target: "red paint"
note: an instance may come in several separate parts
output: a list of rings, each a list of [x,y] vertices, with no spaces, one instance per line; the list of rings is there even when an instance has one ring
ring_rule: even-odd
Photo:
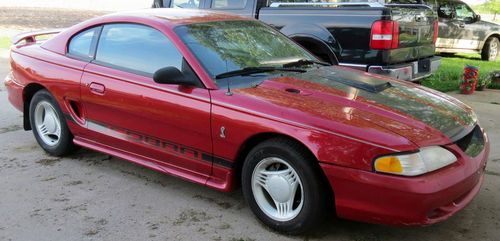
[[[463,94],[467,94],[469,95],[474,93],[478,79],[479,69],[476,67],[468,65],[467,64],[464,68],[464,73],[463,80],[460,86],[461,92]]]
[[[231,191],[239,184],[237,167],[248,140],[272,134],[291,137],[302,143],[317,159],[335,194],[338,216],[362,221],[402,225],[424,225],[443,220],[465,206],[477,194],[489,148],[488,139],[485,150],[476,158],[469,158],[442,133],[404,114],[361,98],[352,98],[353,93],[348,93],[292,78],[280,78],[264,82],[259,88],[235,89],[232,96],[225,95],[226,89],[218,87],[172,30],[176,25],[205,21],[238,20],[243,18],[230,15],[200,11],[162,9],[124,14],[114,14],[86,21],[68,29],[41,45],[31,44],[13,47],[11,59],[12,75],[7,77],[5,82],[11,103],[21,111],[27,97],[23,91],[27,86],[39,85],[51,92],[69,118],[68,125],[75,137],[74,142],[79,145],[116,156],[150,168],[224,191]],[[109,22],[130,22],[148,25],[164,33],[176,46],[200,78],[206,89],[155,83],[149,78],[70,58],[65,55],[68,40],[80,30]],[[425,145],[447,146],[460,160],[451,166],[422,176],[409,178],[373,173],[372,161],[375,157],[396,152],[413,151]],[[397,82],[412,88],[423,89],[453,103],[467,111],[471,111],[467,106],[445,95],[412,84]],[[228,163],[222,164],[200,159],[199,153],[209,154]],[[299,94],[283,91],[291,87],[301,89]],[[220,137],[220,127],[225,127],[225,138]],[[457,206],[449,206],[454,201],[460,202]],[[70,109],[72,105],[77,107],[77,111]],[[189,147],[181,152],[180,147]]]

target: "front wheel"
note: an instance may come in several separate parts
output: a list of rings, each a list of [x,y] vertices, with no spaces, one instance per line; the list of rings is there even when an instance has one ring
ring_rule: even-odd
[[[73,143],[73,137],[68,128],[63,116],[62,112],[53,96],[47,90],[39,90],[33,97],[31,101],[29,111],[30,123],[35,137],[39,145],[48,153],[55,156],[62,156],[68,154],[76,149]]]
[[[295,142],[280,138],[276,138],[264,142],[256,146],[248,155],[243,165],[242,176],[242,187],[245,198],[254,214],[265,224],[278,231],[293,234],[303,233],[318,225],[325,216],[327,196],[322,184],[321,174],[315,166],[315,160],[307,155],[305,148]]]
[[[489,37],[491,38],[488,38],[482,50],[481,55],[482,60],[489,61],[496,61],[498,55],[500,50],[500,41],[498,38],[494,37]]]

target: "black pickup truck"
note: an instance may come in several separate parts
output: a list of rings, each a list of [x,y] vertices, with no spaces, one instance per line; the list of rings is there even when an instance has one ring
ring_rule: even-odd
[[[337,3],[332,0],[315,0],[311,3],[306,0],[155,0],[152,7],[189,8],[210,9],[218,11],[222,11],[256,18],[278,29],[284,34],[291,38],[320,58],[331,63],[347,66],[374,73],[387,75],[400,79],[415,81],[431,75],[440,66],[440,58],[435,55],[435,46],[438,24],[435,11],[421,0],[381,0],[377,1],[341,0]]]

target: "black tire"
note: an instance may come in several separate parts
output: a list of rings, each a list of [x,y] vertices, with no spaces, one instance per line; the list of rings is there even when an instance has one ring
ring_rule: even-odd
[[[35,138],[44,151],[51,155],[56,156],[63,156],[69,154],[77,149],[73,142],[73,136],[69,130],[66,121],[62,112],[54,97],[46,90],[41,90],[35,93],[31,101],[29,110],[30,124]],[[38,104],[42,102],[47,103],[54,109],[58,119],[60,123],[60,136],[54,144],[52,145],[47,144],[42,138],[40,133],[35,124],[35,110]]]
[[[498,38],[494,37],[489,37],[491,38],[488,38],[482,50],[481,55],[482,60],[487,61],[496,61],[500,51],[500,41]]]
[[[277,231],[289,234],[298,234],[307,232],[319,225],[326,216],[327,211],[328,191],[325,187],[323,180],[321,171],[317,165],[317,160],[307,152],[303,146],[294,141],[283,138],[273,138],[259,144],[250,151],[243,165],[242,174],[242,188],[244,196],[254,214],[266,225]],[[303,202],[302,207],[298,213],[293,219],[286,221],[277,221],[263,211],[257,202],[252,187],[252,178],[254,171],[259,163],[265,159],[271,157],[276,157],[282,159],[291,166],[298,175],[302,184],[303,194]]]

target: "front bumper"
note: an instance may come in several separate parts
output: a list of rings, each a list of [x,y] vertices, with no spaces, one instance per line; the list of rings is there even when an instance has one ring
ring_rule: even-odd
[[[415,81],[425,78],[436,72],[441,64],[441,58],[437,56],[432,56],[434,57],[427,58],[412,62],[408,63],[395,65],[385,66],[378,66],[374,65],[368,67],[367,72],[383,75],[402,80]]]
[[[400,226],[424,226],[445,220],[468,205],[479,191],[483,180],[484,172],[489,151],[489,144],[486,138],[485,148],[476,158],[467,157],[455,144],[447,146],[458,158],[457,162],[445,168],[417,177],[406,177],[382,174],[337,166],[328,164],[320,164],[328,179],[334,192],[337,215],[342,218],[366,222]]]

